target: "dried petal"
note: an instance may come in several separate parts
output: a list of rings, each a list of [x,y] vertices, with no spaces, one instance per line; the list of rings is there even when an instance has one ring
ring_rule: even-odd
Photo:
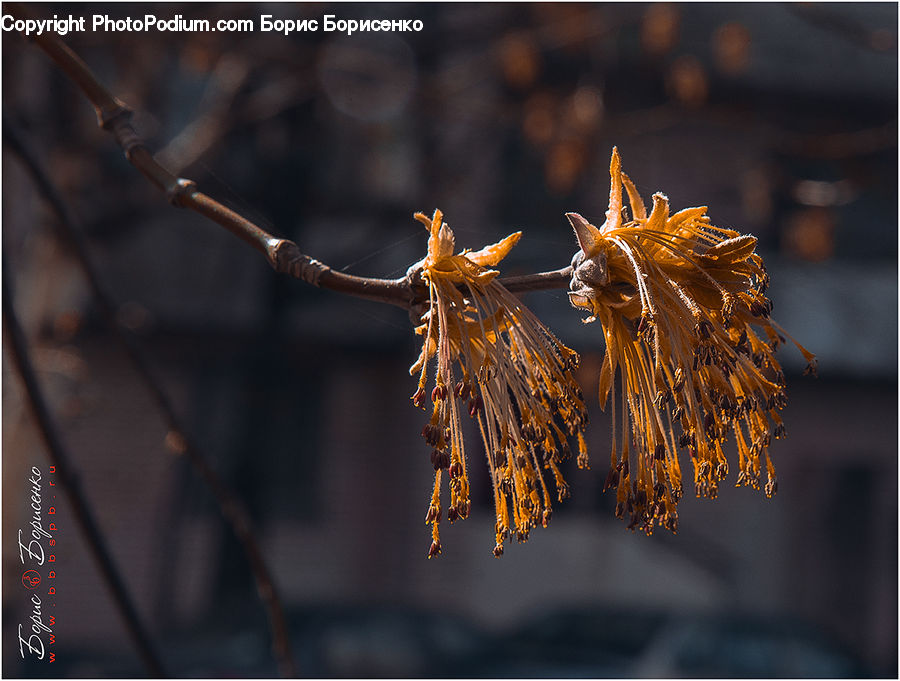
[[[500,241],[494,244],[485,247],[477,251],[462,253],[466,258],[477,265],[483,267],[492,267],[497,265],[511,250],[518,243],[523,233],[520,231],[511,234]]]

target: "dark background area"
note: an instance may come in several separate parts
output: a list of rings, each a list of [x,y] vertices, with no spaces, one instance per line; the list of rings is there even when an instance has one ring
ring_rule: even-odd
[[[422,32],[342,35],[334,33],[75,33],[64,37],[116,95],[136,109],[135,126],[161,161],[218,199],[338,270],[394,278],[425,253],[426,234],[410,214],[441,207],[461,246],[478,248],[521,228],[525,236],[503,264],[506,275],[562,268],[576,249],[564,212],[575,210],[600,224],[607,203],[609,157],[613,144],[645,199],[662,190],[675,209],[706,204],[713,223],[755,234],[770,273],[774,318],[819,357],[819,378],[800,377],[805,360],[790,346],[779,352],[788,380],[787,439],[772,444],[780,491],[774,499],[723,484],[718,501],[683,499],[678,534],[634,535],[613,517],[614,498],[601,494],[609,453],[609,419],[597,407],[596,388],[603,348],[599,324],[583,325],[562,291],[528,294],[527,303],[583,359],[579,378],[591,404],[590,471],[565,470],[574,497],[555,508],[552,526],[493,558],[493,510],[486,470],[472,466],[473,510],[466,522],[443,526],[443,555],[428,562],[427,510],[432,474],[408,370],[419,350],[404,311],[316,289],[272,272],[258,253],[204,218],[170,207],[97,126],[93,108],[38,49],[13,32],[3,35],[3,116],[24,130],[81,221],[125,322],[139,337],[199,444],[248,507],[286,605],[299,671],[306,676],[738,676],[841,677],[897,674],[897,4],[632,4],[44,5],[44,13],[201,18],[280,17],[421,19]],[[275,673],[267,624],[242,553],[186,460],[165,448],[165,424],[101,317],[70,251],[53,236],[52,215],[17,158],[3,148],[3,247],[37,370],[114,555],[170,670],[178,676],[269,676]],[[129,676],[143,673],[66,505],[59,508],[56,667],[21,664],[14,633],[30,607],[21,587],[15,532],[27,522],[27,471],[48,462],[7,354],[3,354],[3,676]],[[474,463],[482,445],[469,433]]]

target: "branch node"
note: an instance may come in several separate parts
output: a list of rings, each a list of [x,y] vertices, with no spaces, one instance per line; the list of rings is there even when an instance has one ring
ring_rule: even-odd
[[[273,268],[279,273],[286,273],[316,287],[320,286],[319,280],[324,273],[330,271],[331,268],[318,260],[302,253],[296,243],[290,240],[272,238],[269,243],[268,249]]]
[[[103,129],[109,131],[113,129],[116,124],[130,124],[133,114],[133,110],[119,100],[115,98],[116,106],[110,109],[97,107],[98,125]]]
[[[317,259],[306,256],[307,262],[301,267],[300,274],[300,278],[314,286],[319,287],[319,279],[323,273],[330,270],[331,268]]]
[[[103,104],[96,105],[96,110],[99,128],[112,133],[128,160],[132,162],[132,151],[138,147],[145,147],[145,144],[135,130],[131,123],[133,110],[116,98],[112,98],[115,105],[110,107]]]
[[[177,178],[174,182],[169,185],[165,190],[166,197],[170,204],[177,207],[185,207],[184,198],[196,190],[197,186],[195,182],[191,180],[183,178]]]
[[[409,267],[405,276],[409,292],[409,316],[411,324],[415,327],[422,323],[422,317],[427,311],[429,307],[429,296],[428,287],[422,275],[423,270],[421,261]]]

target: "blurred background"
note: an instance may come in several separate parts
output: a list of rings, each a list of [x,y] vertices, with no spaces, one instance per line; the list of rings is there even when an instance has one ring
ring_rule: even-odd
[[[609,455],[609,418],[598,410],[596,388],[603,348],[599,325],[583,325],[561,290],[528,294],[527,303],[583,360],[579,377],[591,404],[591,471],[565,470],[573,498],[555,507],[552,526],[493,558],[493,507],[477,434],[471,431],[473,506],[469,520],[442,528],[443,556],[426,561],[430,537],[424,522],[433,474],[407,369],[419,352],[406,312],[316,289],[272,272],[258,253],[204,218],[170,207],[97,126],[93,109],[38,49],[11,31],[2,40],[3,115],[29,138],[82,224],[103,276],[197,442],[246,505],[285,604],[298,670],[307,677],[374,677],[845,677],[897,675],[897,4],[192,4],[43,5],[44,14],[255,19],[256,33],[73,33],[65,38],[115,94],[136,110],[135,125],[160,160],[213,196],[336,269],[365,276],[397,277],[425,253],[426,234],[410,214],[441,207],[461,246],[477,248],[521,228],[525,236],[504,263],[506,275],[565,267],[576,249],[565,211],[603,222],[612,145],[645,198],[662,190],[675,209],[706,204],[713,223],[754,234],[770,271],[774,318],[819,357],[819,378],[799,376],[806,362],[791,346],[779,352],[788,379],[787,438],[772,445],[780,486],[776,498],[723,485],[718,501],[683,499],[678,533],[634,534],[613,517],[614,498],[601,493]],[[165,423],[102,318],[70,249],[55,238],[52,215],[18,158],[3,145],[3,245],[16,304],[39,376],[103,532],[171,673],[181,677],[273,676],[270,631],[243,554],[186,459],[167,448]],[[15,532],[28,522],[27,471],[48,461],[8,355],[3,355],[3,672],[5,676],[135,676],[144,672],[65,503],[58,509],[56,667],[21,662],[14,633],[31,609],[21,587]],[[341,35],[321,31],[326,13],[342,19],[421,19],[422,32]],[[258,32],[260,14],[320,21],[320,31],[285,36]]]

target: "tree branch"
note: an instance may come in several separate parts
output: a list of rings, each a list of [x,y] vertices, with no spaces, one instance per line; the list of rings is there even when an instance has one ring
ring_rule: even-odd
[[[32,412],[61,486],[67,494],[76,521],[85,537],[89,551],[93,556],[123,621],[125,627],[151,677],[164,677],[166,673],[122,577],[117,569],[89,504],[81,488],[69,455],[55,425],[51,412],[43,394],[29,355],[24,334],[15,312],[9,281],[9,269],[4,257],[2,267],[2,313],[3,325],[13,362],[23,382]]]
[[[151,364],[133,335],[120,324],[116,311],[117,306],[98,273],[85,238],[75,219],[52,180],[16,125],[4,118],[3,123],[3,135],[10,148],[23,161],[37,187],[57,216],[56,226],[59,238],[73,247],[74,253],[87,279],[93,295],[107,323],[113,331],[163,415],[171,435],[184,445],[184,452],[196,472],[212,492],[221,514],[243,548],[256,583],[258,594],[266,609],[273,638],[273,650],[281,675],[291,677],[296,674],[283,607],[269,569],[254,535],[253,526],[244,507],[208,463],[202,451],[189,436],[167,394],[151,369]]]
[[[100,127],[113,135],[128,160],[153,184],[164,193],[173,205],[193,210],[222,226],[261,252],[276,272],[288,274],[315,286],[358,297],[394,305],[409,310],[422,303],[422,292],[410,285],[410,278],[384,279],[353,276],[335,271],[323,263],[303,253],[294,241],[273,236],[257,225],[198,190],[194,182],[174,175],[156,161],[131,124],[133,111],[108,91],[81,58],[76,54],[53,32],[44,32],[39,35],[29,36],[76,85],[95,107]],[[499,279],[512,292],[565,288],[571,275],[571,267],[563,270]],[[3,6],[16,18],[35,18],[30,9],[19,3],[7,3]]]
[[[568,288],[573,272],[572,266],[557,270],[527,275],[504,277],[497,280],[512,293],[521,293],[533,291]]]

